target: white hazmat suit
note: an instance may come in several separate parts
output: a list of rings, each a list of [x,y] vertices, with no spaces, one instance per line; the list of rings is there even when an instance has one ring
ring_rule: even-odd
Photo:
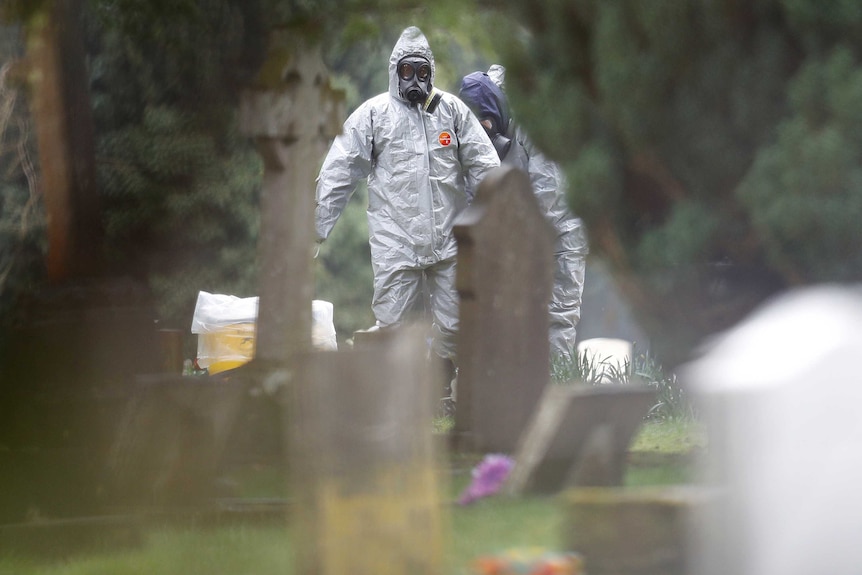
[[[454,95],[434,89],[442,97],[431,113],[401,96],[395,67],[404,56],[422,56],[431,63],[431,83],[434,79],[434,58],[426,38],[417,27],[404,29],[389,58],[389,91],[365,101],[346,119],[342,134],[335,139],[323,163],[317,182],[316,228],[319,242],[327,238],[360,180],[366,178],[369,191],[367,212],[374,279],[373,311],[380,328],[394,326],[404,321],[421,297],[423,277],[431,296],[430,307],[434,330],[434,349],[440,357],[455,360],[455,336],[458,326],[458,300],[455,285],[456,242],[452,233],[453,219],[470,201],[469,190],[474,190],[488,171],[499,165],[499,159],[484,130],[466,104]]]

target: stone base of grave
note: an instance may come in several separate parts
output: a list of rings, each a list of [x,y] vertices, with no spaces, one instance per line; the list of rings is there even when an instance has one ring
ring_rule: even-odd
[[[178,375],[138,376],[128,392],[128,398],[119,419],[118,429],[107,458],[106,483],[109,500],[113,506],[128,509],[186,508],[207,507],[213,498],[231,490],[217,481],[217,471],[239,410],[252,384],[250,380],[226,373],[211,377],[186,377]]]
[[[565,547],[583,555],[587,572],[591,575],[687,575],[692,562],[692,534],[696,528],[697,517],[711,497],[706,490],[690,486],[648,488],[594,487],[568,489],[562,495],[565,512],[563,539]]]

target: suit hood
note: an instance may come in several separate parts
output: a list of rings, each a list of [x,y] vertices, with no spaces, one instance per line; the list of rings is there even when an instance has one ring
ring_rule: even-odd
[[[431,67],[431,84],[433,85],[435,77],[435,64],[433,54],[429,44],[425,36],[418,27],[412,26],[405,29],[401,34],[392,51],[389,61],[389,92],[391,96],[405,102],[408,102],[399,93],[398,81],[396,69],[399,61],[406,56],[421,56],[429,60]]]

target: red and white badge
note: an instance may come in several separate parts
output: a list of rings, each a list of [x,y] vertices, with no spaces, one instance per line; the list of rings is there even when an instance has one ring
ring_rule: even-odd
[[[451,144],[452,138],[450,132],[444,131],[440,133],[438,139],[439,143],[443,146],[447,146]]]

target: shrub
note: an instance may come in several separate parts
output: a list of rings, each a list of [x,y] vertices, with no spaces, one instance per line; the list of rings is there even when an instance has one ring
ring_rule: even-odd
[[[570,356],[559,355],[552,358],[550,367],[551,381],[558,384],[604,385],[611,384],[622,385],[641,384],[657,390],[657,400],[646,417],[655,420],[692,419],[697,415],[683,388],[678,381],[675,373],[665,371],[660,363],[648,352],[634,353],[634,359],[625,361],[621,364],[608,357],[574,353]]]

